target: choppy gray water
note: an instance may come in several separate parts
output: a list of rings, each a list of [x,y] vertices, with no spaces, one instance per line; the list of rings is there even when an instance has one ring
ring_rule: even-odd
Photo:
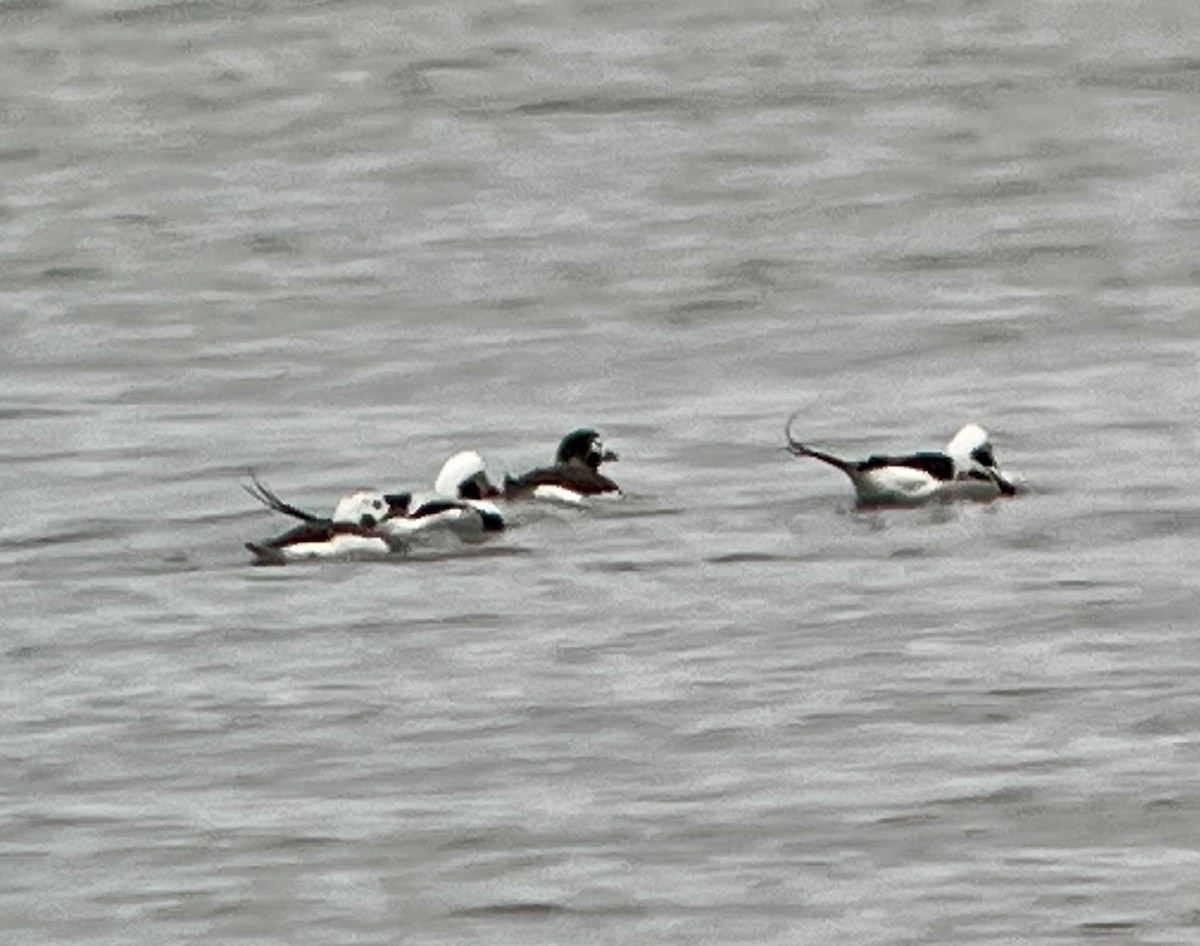
[[[1197,643],[1200,167],[1200,8],[1193,2],[508,3],[40,2],[0,3],[0,463],[3,606],[0,805],[0,938],[11,943],[972,943],[1195,943],[1200,936],[1200,647]],[[618,451],[626,501],[579,514],[519,512],[517,527],[491,547],[394,563],[252,569],[240,544],[282,527],[237,488],[251,464],[291,499],[321,506],[352,485],[425,485],[449,451],[472,445],[514,470],[547,460],[563,431],[595,424]],[[782,421],[799,408],[804,436],[843,453],[939,445],[968,418],[990,426],[1000,459],[1032,487],[1016,502],[860,515],[836,472],[782,454]]]

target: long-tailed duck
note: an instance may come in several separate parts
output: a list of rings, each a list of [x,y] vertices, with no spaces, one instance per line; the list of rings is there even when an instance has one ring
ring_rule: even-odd
[[[987,432],[977,424],[971,423],[963,427],[942,451],[929,451],[897,456],[875,454],[862,461],[846,460],[808,446],[794,439],[791,429],[797,415],[791,415],[785,429],[787,450],[797,457],[812,457],[840,470],[851,479],[860,505],[914,505],[937,499],[961,498],[986,500],[1015,495],[1018,489],[998,466]]]
[[[436,481],[434,493],[422,495],[407,493],[386,494],[368,491],[349,494],[340,501],[331,517],[322,517],[286,502],[251,474],[252,484],[243,488],[270,509],[301,520],[304,524],[267,543],[248,543],[246,547],[260,559],[269,558],[272,562],[334,557],[360,557],[404,551],[417,539],[443,532],[453,534],[462,541],[475,543],[505,530],[505,520],[499,509],[482,497],[499,496],[499,490],[488,480],[482,458],[473,451],[464,451],[448,459]],[[380,512],[380,502],[387,511]]]
[[[552,466],[538,468],[517,477],[506,477],[503,494],[509,499],[537,498],[575,504],[583,503],[585,497],[609,493],[621,494],[619,486],[599,471],[601,464],[618,460],[617,454],[605,448],[596,430],[582,428],[567,434],[560,443]]]
[[[388,495],[372,491],[359,491],[348,494],[341,499],[330,517],[317,516],[285,502],[252,475],[253,486],[244,487],[251,495],[270,508],[301,520],[302,524],[274,538],[259,543],[248,542],[244,545],[253,556],[256,564],[278,564],[315,559],[340,558],[383,557],[407,549],[403,541],[386,530],[386,523],[406,512],[410,499],[408,494]]]
[[[489,478],[483,458],[475,451],[468,450],[452,455],[444,464],[435,482],[433,495],[413,497],[410,511],[404,516],[390,519],[381,528],[395,535],[407,537],[444,530],[467,542],[481,541],[504,530],[506,526],[504,516],[496,505],[488,500],[501,496],[501,492]]]
[[[454,454],[446,460],[435,481],[434,492],[442,496],[474,501],[487,500],[502,497],[502,491],[490,479],[485,462],[480,454],[472,449]]]

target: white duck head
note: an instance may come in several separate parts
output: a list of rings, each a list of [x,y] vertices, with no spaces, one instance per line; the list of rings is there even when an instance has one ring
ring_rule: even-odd
[[[444,464],[435,482],[434,489],[438,495],[457,498],[478,500],[493,498],[500,495],[500,491],[489,478],[485,462],[479,453],[472,450],[460,452],[450,457]]]
[[[954,462],[957,479],[985,480],[992,482],[1003,495],[1015,495],[1016,488],[1011,480],[1006,476],[997,463],[987,431],[977,424],[969,423],[962,428],[947,445],[945,452]]]

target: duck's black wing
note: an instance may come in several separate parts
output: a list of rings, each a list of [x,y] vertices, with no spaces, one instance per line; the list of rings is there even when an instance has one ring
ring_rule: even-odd
[[[457,509],[468,516],[476,516],[484,532],[499,532],[505,530],[505,523],[503,516],[489,508],[473,505],[467,502],[448,499],[432,499],[423,503],[406,517],[411,520],[419,520]]]
[[[450,499],[432,499],[422,503],[414,510],[408,514],[407,518],[413,520],[423,519],[449,511],[469,508],[466,503]]]
[[[874,455],[856,465],[858,472],[865,472],[886,467],[905,467],[923,471],[935,479],[941,481],[951,481],[955,479],[956,471],[954,461],[945,454],[937,452],[922,452],[913,454],[900,456]]]
[[[568,463],[549,467],[538,468],[515,478],[511,477],[505,481],[505,495],[509,498],[518,498],[529,495],[539,486],[554,486],[569,490],[582,495],[595,495],[613,492],[621,492],[619,486],[612,480],[595,470],[583,464]]]
[[[307,522],[273,538],[256,544],[270,548],[279,549],[299,544],[327,542],[340,532],[355,531],[354,527],[338,526],[326,519],[322,522]]]

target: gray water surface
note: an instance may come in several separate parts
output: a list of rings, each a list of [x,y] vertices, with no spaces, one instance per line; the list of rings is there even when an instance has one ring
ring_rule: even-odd
[[[24,944],[852,943],[856,944],[1195,943],[1200,936],[1200,649],[1197,620],[1200,298],[1200,8],[1189,2],[514,3],[34,2],[0,3],[0,601],[0,940]],[[238,488],[251,466],[292,501],[323,508],[347,488],[427,486],[448,453],[470,446],[514,472],[547,461],[563,432],[595,425],[617,451],[625,499],[586,510],[513,509],[513,529],[496,543],[387,562],[253,569],[241,545],[284,527]],[[1001,461],[1029,484],[1014,502],[858,513],[839,473],[781,451],[783,421],[797,409],[805,438],[845,455],[940,446],[968,419],[988,426]]]

